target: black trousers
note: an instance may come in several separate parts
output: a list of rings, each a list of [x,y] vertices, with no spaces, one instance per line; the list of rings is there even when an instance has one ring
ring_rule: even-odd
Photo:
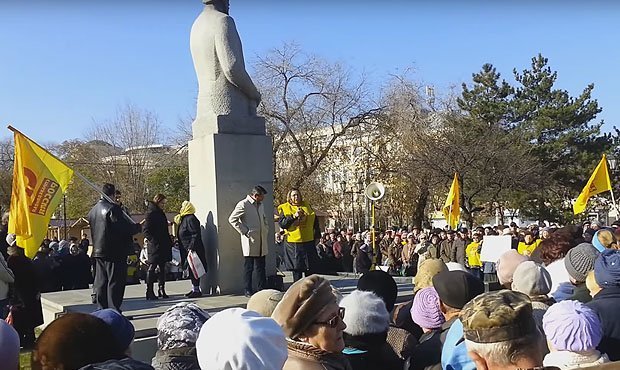
[[[120,309],[124,295],[127,276],[127,265],[126,261],[121,261],[117,262],[105,260],[100,258],[95,258],[95,277],[93,287],[96,295],[96,299],[99,307],[103,309],[108,308],[113,308],[120,312]]]
[[[259,291],[265,289],[266,285],[266,275],[265,266],[266,260],[265,256],[261,257],[244,257],[244,274],[245,292],[253,292],[252,275],[255,268],[256,270],[258,279],[257,284],[257,290]]]
[[[155,275],[156,269],[159,265],[159,273],[157,277],[158,282],[159,286],[163,286],[165,285],[166,277],[166,262],[164,262],[157,264],[158,263],[149,264],[149,266],[147,272],[147,284],[151,284],[155,282]]]
[[[196,279],[193,274],[193,273],[190,272],[190,279],[193,287],[200,287],[200,279]]]

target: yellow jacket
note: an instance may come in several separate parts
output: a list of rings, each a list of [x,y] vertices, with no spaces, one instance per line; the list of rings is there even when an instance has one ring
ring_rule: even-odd
[[[538,246],[541,242],[541,239],[536,239],[533,243],[528,245],[524,242],[519,242],[518,247],[518,253],[525,255],[530,256],[532,253]]]
[[[483,266],[482,265],[480,258],[479,248],[480,244],[479,242],[471,242],[471,243],[467,245],[465,253],[466,253],[467,260],[470,268],[479,267]]]
[[[291,217],[296,213],[298,209],[302,209],[304,212],[304,216],[297,219],[286,229],[288,242],[299,243],[309,242],[314,240],[314,226],[316,214],[309,204],[304,201],[302,201],[301,205],[297,206],[291,204],[287,202],[278,206],[278,214],[282,217]]]

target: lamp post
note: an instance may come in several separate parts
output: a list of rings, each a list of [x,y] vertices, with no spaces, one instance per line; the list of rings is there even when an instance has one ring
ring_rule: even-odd
[[[610,154],[607,158],[609,169],[614,178],[616,174],[618,169],[618,162],[616,158],[613,154]],[[616,220],[620,215],[620,214],[617,208],[617,204],[616,204],[613,192],[613,184],[612,186],[611,193],[612,198],[613,208],[616,212]],[[612,180],[612,185],[614,182]]]
[[[362,194],[363,192],[364,183],[362,179],[358,179],[357,184],[358,188],[353,190],[353,186],[350,190],[347,190],[347,184],[344,180],[340,182],[341,189],[343,194],[351,194],[351,202],[352,222],[352,226],[354,233],[356,230],[355,205],[355,194]]]
[[[355,219],[354,200],[354,192],[352,191],[347,191],[346,188],[346,181],[342,180],[340,184],[343,194],[351,194],[351,201],[352,221],[352,227],[354,231],[355,229]]]

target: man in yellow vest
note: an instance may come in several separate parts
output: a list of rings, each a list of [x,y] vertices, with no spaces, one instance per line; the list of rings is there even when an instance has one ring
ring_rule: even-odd
[[[293,272],[294,281],[300,280],[303,273],[308,276],[314,272],[318,258],[315,241],[319,239],[321,235],[317,217],[313,209],[308,203],[302,200],[301,192],[297,189],[292,189],[287,196],[287,202],[278,206],[278,212],[279,216],[278,223],[280,227],[286,231],[286,238],[283,243],[284,247],[284,264],[286,269]]]

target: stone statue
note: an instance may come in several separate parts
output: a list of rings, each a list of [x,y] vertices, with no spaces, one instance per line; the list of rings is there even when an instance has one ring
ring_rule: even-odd
[[[239,125],[256,117],[256,109],[262,97],[246,71],[241,42],[233,18],[228,15],[229,9],[229,0],[203,0],[205,7],[192,26],[190,38],[190,47],[199,84],[196,119],[195,124],[205,121],[217,119],[221,116],[226,116],[225,120],[235,125]]]

